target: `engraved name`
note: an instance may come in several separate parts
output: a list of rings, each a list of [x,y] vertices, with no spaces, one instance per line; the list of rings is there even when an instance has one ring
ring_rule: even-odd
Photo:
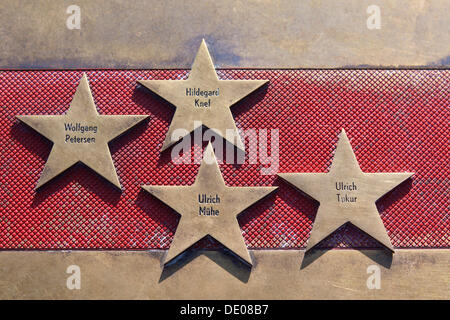
[[[218,87],[216,90],[203,90],[200,88],[186,88],[185,92],[186,96],[199,97],[203,97],[201,98],[194,99],[194,107],[197,108],[210,108],[211,106],[211,98],[208,99],[208,97],[217,96],[221,95]]]
[[[214,207],[214,204],[219,204],[220,202],[220,198],[218,194],[214,196],[205,194],[198,194],[199,211],[199,216],[218,216],[219,214],[219,210]],[[203,205],[205,204],[210,204],[208,205]]]
[[[353,194],[351,193],[358,190],[357,185],[353,181],[349,183],[348,182],[338,181],[340,182],[335,182],[335,189],[338,191],[343,191],[341,192],[336,194],[338,203],[356,203],[357,201],[357,197]]]
[[[93,136],[98,132],[98,126],[86,125],[79,123],[64,123],[64,128],[66,133],[64,138],[65,143],[78,144],[86,144],[95,143],[97,139]],[[76,134],[82,134],[81,135]]]

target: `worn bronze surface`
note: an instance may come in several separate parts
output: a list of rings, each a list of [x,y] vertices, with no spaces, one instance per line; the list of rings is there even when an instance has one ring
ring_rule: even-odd
[[[244,150],[244,146],[239,136],[230,108],[234,104],[268,81],[262,80],[219,80],[205,42],[203,39],[187,80],[142,80],[138,82],[177,107],[162,147],[164,150],[183,138],[187,134],[181,135],[175,132],[179,129],[184,129],[188,134],[203,125],[211,129],[232,144],[236,145],[239,149]],[[232,138],[227,137],[227,130],[233,130],[236,136]]]
[[[180,263],[168,272],[160,263],[166,251],[4,251],[0,251],[0,299],[11,299],[450,299],[450,278],[448,274],[450,267],[450,250],[398,249],[393,257],[386,254],[386,250],[340,250],[318,251],[310,258],[301,250],[251,250],[254,262],[251,272],[246,268],[236,267],[235,260],[219,251],[197,252],[187,264]],[[81,273],[81,290],[69,290],[65,284],[70,275],[66,271],[71,264],[79,266]],[[368,267],[376,265],[380,270],[380,289],[368,289],[367,282],[372,273],[368,273]]]
[[[276,189],[278,187],[226,187],[213,151],[212,143],[209,143],[207,147],[194,184],[190,186],[143,186],[144,189],[165,203],[181,215],[180,221],[164,263],[169,262],[198,241],[208,235],[212,237],[229,249],[251,266],[252,262],[243,238],[236,216],[250,206]]]
[[[345,223],[350,223],[371,236],[388,248],[394,250],[375,204],[377,200],[398,185],[413,175],[413,173],[364,173],[360,168],[345,131],[342,130],[331,167],[328,173],[281,173],[277,175],[321,203],[318,210],[307,246],[308,251]]]
[[[75,1],[33,0],[1,0],[0,5],[0,33],[1,45],[0,68],[189,68],[201,39],[206,38],[217,68],[310,68],[385,67],[450,66],[450,20],[448,16],[450,0],[285,0],[281,1],[265,0],[223,0],[209,1],[187,0],[131,0],[79,0]],[[81,8],[81,29],[68,30],[65,21],[71,16],[65,12],[69,6],[76,4]],[[372,4],[380,7],[381,29],[369,30],[366,25],[370,15],[366,11]]]
[[[96,109],[87,78],[84,73],[68,110],[65,115],[21,115],[16,117],[53,142],[53,146],[37,185],[37,189],[78,162],[82,162],[117,187],[121,188],[107,143],[149,116],[143,115],[99,115]]]

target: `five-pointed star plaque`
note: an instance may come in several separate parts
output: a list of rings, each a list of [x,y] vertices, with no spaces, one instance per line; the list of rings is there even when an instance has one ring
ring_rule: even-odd
[[[139,80],[138,82],[175,106],[176,110],[165,139],[161,151],[180,141],[183,137],[176,136],[174,141],[172,136],[177,129],[183,129],[190,133],[203,126],[207,127],[241,150],[245,151],[243,143],[239,136],[236,125],[231,113],[230,107],[243,98],[267,82],[267,80],[219,80],[205,42],[203,39],[187,80]],[[234,133],[235,138],[231,138],[227,133],[227,129]]]
[[[226,187],[213,151],[212,143],[209,143],[207,147],[194,184],[190,186],[142,186],[142,188],[159,199],[181,215],[177,229],[165,260],[166,264],[207,235],[212,237],[230,250],[250,265],[252,265],[251,259],[243,238],[237,219],[237,215],[256,202],[278,188],[276,187]]]
[[[76,163],[81,162],[95,171],[117,187],[121,188],[107,143],[148,117],[147,115],[99,115],[96,109],[86,74],[83,75],[67,112],[63,115],[21,115],[16,117],[53,142],[53,146],[36,188],[40,187]]]
[[[318,210],[306,249],[308,251],[341,226],[347,223],[352,224],[378,241],[393,252],[393,247],[377,209],[375,202],[389,191],[413,175],[413,173],[364,173],[360,168],[345,131],[342,130],[329,173],[280,173],[279,176],[294,186],[320,202]]]

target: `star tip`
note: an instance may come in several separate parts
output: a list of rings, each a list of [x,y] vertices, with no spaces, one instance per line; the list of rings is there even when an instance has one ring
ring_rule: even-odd
[[[272,187],[268,187],[268,194],[269,194],[277,190],[278,188],[278,186],[270,186]]]
[[[264,86],[271,81],[267,80],[251,80],[249,81],[254,81],[255,88],[254,90],[258,89]],[[244,79],[243,81],[245,81]]]
[[[160,150],[160,153],[162,153],[166,150],[172,145],[170,144],[168,144],[164,143]]]
[[[198,53],[202,52],[200,51],[204,51],[208,54],[206,55],[210,55],[209,51],[208,46],[205,39],[203,38],[198,50]]]
[[[121,184],[119,182],[115,182],[111,184],[113,184],[113,185],[117,190],[121,192],[123,191],[122,188]]]
[[[277,173],[277,177],[281,178],[282,179],[287,182],[288,182],[288,180],[290,173]]]
[[[213,156],[215,156],[214,149],[211,141],[209,141],[207,147],[205,149],[204,153],[209,153]]]
[[[41,188],[45,183],[38,181],[38,182],[35,187],[34,190],[37,191],[40,189],[41,189]]]
[[[403,175],[403,181],[405,181],[409,179],[414,176],[415,173],[413,172],[404,172]]]
[[[251,268],[253,265],[252,257],[249,251],[248,252],[248,248],[246,248],[246,252],[239,252],[241,253],[234,252],[232,251],[236,257],[249,267]]]
[[[78,89],[77,90],[81,87],[85,85],[90,92],[90,86],[88,78],[86,74],[87,73],[83,73],[83,74],[80,80],[78,85]]]
[[[168,252],[163,256],[163,266],[165,267],[169,264],[173,262],[173,260],[179,255],[175,256],[174,256]],[[170,252],[170,247],[169,250]]]
[[[160,150],[160,153],[162,153],[177,143],[182,141],[182,138],[179,139],[174,141],[170,139],[169,140],[167,136],[166,139],[164,141]]]
[[[143,185],[141,186],[142,190],[143,190],[149,194],[153,196],[155,196],[154,192],[153,191],[155,190],[153,190],[151,185]]]
[[[347,144],[347,143],[350,144],[350,140],[345,130],[343,129],[342,128],[341,132],[338,137],[338,142],[342,141],[343,142]]]
[[[314,243],[310,243],[309,239],[306,245],[305,251],[305,255],[306,253],[310,253],[316,246],[320,241],[313,244]]]
[[[310,251],[314,248],[312,247],[308,245],[307,245],[304,252],[305,254],[310,253]]]
[[[150,115],[139,115],[137,116],[140,121],[142,121],[150,117]]]

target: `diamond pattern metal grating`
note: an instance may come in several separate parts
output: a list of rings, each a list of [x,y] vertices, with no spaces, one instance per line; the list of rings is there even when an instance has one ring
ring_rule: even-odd
[[[0,73],[0,249],[167,249],[176,230],[178,215],[162,203],[141,190],[143,184],[187,185],[193,183],[198,169],[196,164],[175,165],[171,162],[170,151],[159,152],[175,109],[162,99],[137,85],[137,79],[186,79],[189,70],[86,70],[99,114],[150,114],[150,119],[110,143],[110,149],[123,189],[122,193],[89,169],[78,164],[35,192],[35,186],[51,148],[50,142],[14,117],[19,114],[62,114],[67,110],[83,71],[4,71]],[[269,79],[270,83],[241,101],[231,109],[239,129],[278,129],[280,133],[280,172],[327,172],[340,130],[345,128],[363,172],[416,172],[415,176],[378,201],[379,212],[394,246],[398,248],[437,248],[450,247],[449,216],[450,203],[448,193],[450,185],[449,70],[217,70],[220,79]],[[245,211],[238,218],[247,246],[254,249],[275,248],[304,248],[319,204],[298,192],[274,175],[261,175],[262,163],[241,165],[221,164],[221,170],[227,184],[231,186],[279,186],[279,190]],[[319,245],[326,248],[377,248],[381,245],[352,226],[344,226]],[[207,240],[198,246],[212,248],[218,244]],[[201,146],[192,146],[192,154],[201,155]]]

